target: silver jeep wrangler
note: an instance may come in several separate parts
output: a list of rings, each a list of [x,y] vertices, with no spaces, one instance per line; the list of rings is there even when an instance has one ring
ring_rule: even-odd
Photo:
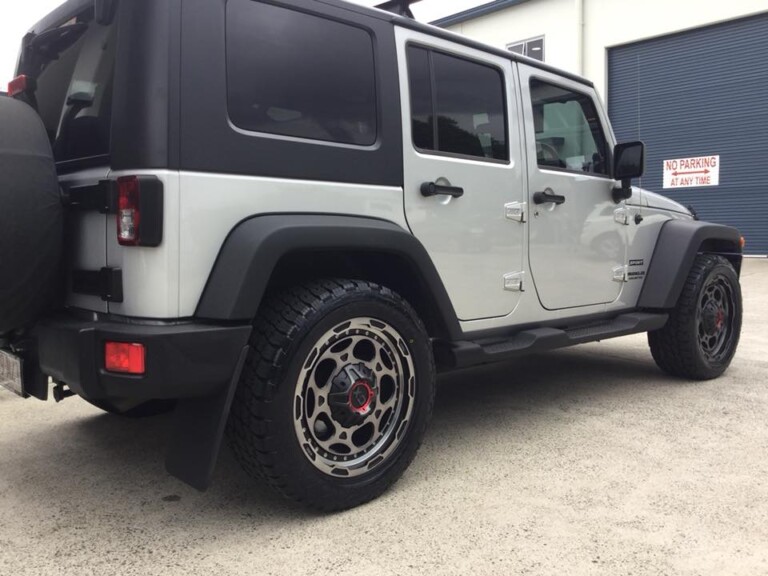
[[[324,510],[346,509],[377,497],[401,475],[417,452],[432,411],[437,371],[468,367],[590,341],[645,332],[656,364],[673,377],[711,379],[726,371],[738,344],[742,311],[739,278],[743,247],[737,229],[698,221],[684,206],[630,184],[644,169],[643,143],[618,143],[590,81],[409,19],[408,0],[387,2],[383,11],[334,0],[70,0],[35,26],[23,39],[18,71],[0,108],[0,383],[24,396],[47,400],[51,380],[56,401],[74,394],[109,412],[136,417],[174,408],[175,427],[166,461],[168,472],[200,490],[208,487],[224,435],[244,468],[289,497]]]

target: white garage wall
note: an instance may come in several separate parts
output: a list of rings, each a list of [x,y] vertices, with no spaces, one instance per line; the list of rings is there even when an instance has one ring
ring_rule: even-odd
[[[607,48],[632,42],[768,11],[767,0],[529,0],[513,7],[447,28],[501,48],[514,41],[541,35],[545,35],[545,61],[549,64],[586,76],[594,82],[600,94],[607,100]],[[583,18],[583,39],[579,42],[580,22]],[[583,63],[578,62],[583,52]]]
[[[578,64],[573,48],[577,43],[578,33],[574,0],[532,0],[510,8],[450,27],[448,29],[492,45],[503,48],[514,42],[540,36],[545,36],[545,59],[547,63],[573,71]]]

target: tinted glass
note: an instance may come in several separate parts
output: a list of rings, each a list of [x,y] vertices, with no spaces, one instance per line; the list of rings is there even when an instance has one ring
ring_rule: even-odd
[[[116,38],[116,23],[106,26],[98,24],[93,20],[93,11],[89,10],[56,29],[46,32],[48,39],[38,47],[34,39],[25,51],[23,59],[24,72],[37,79],[35,98],[38,110],[51,140],[56,161],[80,159],[109,154],[112,91]]]
[[[410,47],[408,51],[408,64],[411,105],[413,140],[415,147],[427,150],[435,150],[435,141],[433,107],[433,99],[430,72],[430,53],[423,48]]]
[[[532,79],[531,84],[531,94],[534,119],[537,156],[539,166],[565,169],[573,171],[608,175],[607,156],[607,144],[595,104],[590,96]]]
[[[492,67],[421,48],[411,47],[409,51],[409,68],[414,145],[420,149],[474,157],[501,160],[508,160],[504,86],[502,73]],[[437,127],[432,123],[437,117]]]
[[[366,31],[349,25],[299,12],[250,0],[230,0],[227,4],[227,79],[229,115],[234,124],[246,130],[319,140],[359,145],[372,145],[376,140],[375,71],[372,38]]]

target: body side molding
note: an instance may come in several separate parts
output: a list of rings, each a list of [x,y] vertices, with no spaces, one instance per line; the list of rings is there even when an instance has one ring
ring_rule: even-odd
[[[705,222],[689,220],[670,220],[664,223],[659,234],[645,281],[638,302],[638,309],[672,309],[676,304],[697,254],[701,252],[720,253],[731,259],[738,273],[742,256],[740,245],[740,234],[735,228]]]
[[[232,230],[225,241],[214,265],[194,316],[205,319],[232,321],[251,321],[255,316],[273,271],[283,256],[299,252],[347,251],[359,253],[384,254],[395,257],[407,264],[414,284],[421,284],[428,292],[447,339],[461,338],[461,329],[452,304],[435,267],[425,248],[411,233],[391,222],[372,218],[317,214],[271,214],[253,217],[243,221]]]

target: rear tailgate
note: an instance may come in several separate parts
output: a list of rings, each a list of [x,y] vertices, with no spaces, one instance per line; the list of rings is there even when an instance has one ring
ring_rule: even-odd
[[[29,92],[19,95],[38,110],[50,138],[61,182],[65,189],[95,186],[109,174],[112,91],[118,27],[114,19],[108,22],[96,22],[93,2],[69,1],[46,19],[46,27],[29,33],[24,39],[18,71],[32,80]],[[105,313],[108,307],[99,287],[102,269],[107,266],[107,215],[96,208],[69,208],[65,224],[66,262],[68,285],[67,305]]]

